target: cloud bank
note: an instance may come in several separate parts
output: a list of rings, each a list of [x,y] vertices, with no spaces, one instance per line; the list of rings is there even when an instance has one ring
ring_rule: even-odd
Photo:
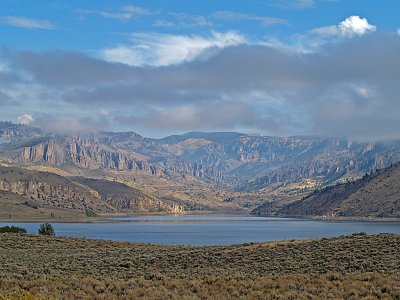
[[[271,45],[249,43],[245,37],[236,33],[213,33],[209,37],[177,36],[160,36],[140,37],[138,44],[149,45],[149,56],[144,56],[144,51],[132,48],[139,58],[118,58],[108,57],[108,61],[80,53],[67,51],[51,51],[42,53],[4,48],[0,48],[0,60],[5,67],[0,69],[1,99],[18,99],[24,103],[20,108],[6,101],[2,106],[5,111],[15,111],[16,117],[29,111],[37,125],[66,128],[70,125],[75,131],[95,128],[123,130],[136,130],[142,133],[159,136],[170,133],[197,130],[245,130],[273,135],[318,134],[353,138],[363,140],[378,140],[400,138],[400,98],[400,84],[400,40],[396,34],[377,33],[368,35],[372,30],[362,22],[364,31],[357,26],[352,29],[354,33],[339,41],[323,44],[318,51],[304,53]]]

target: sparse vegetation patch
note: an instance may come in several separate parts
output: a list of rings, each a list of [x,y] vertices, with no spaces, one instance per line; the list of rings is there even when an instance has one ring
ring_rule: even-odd
[[[46,237],[30,235],[0,235],[0,278],[1,282],[0,299],[4,299],[13,293],[17,293],[23,290],[36,297],[42,296],[48,299],[197,299],[349,299],[398,299],[400,295],[400,235],[391,234],[369,235],[363,233],[346,237],[313,239],[302,241],[287,241],[226,246],[199,247],[183,246],[164,246],[72,238]]]

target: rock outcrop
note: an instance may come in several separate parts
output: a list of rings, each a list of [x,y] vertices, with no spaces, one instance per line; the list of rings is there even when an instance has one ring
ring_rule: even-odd
[[[98,214],[128,213],[166,212],[179,213],[184,211],[184,206],[177,204],[164,202],[144,193],[140,189],[133,188],[121,183],[104,180],[83,178],[78,177],[72,178],[66,178],[55,174],[35,171],[20,168],[0,167],[0,191],[5,191],[14,193],[27,199],[27,202],[31,201],[40,206],[49,208],[68,209],[78,211],[85,213],[88,211]]]
[[[62,167],[74,166],[89,170],[109,169],[121,171],[139,171],[159,177],[170,179],[177,174],[181,176],[192,176],[213,184],[232,187],[240,191],[257,191],[276,183],[286,183],[297,182],[303,179],[316,179],[326,185],[341,179],[361,177],[365,172],[385,167],[400,160],[400,141],[380,143],[364,143],[341,139],[310,136],[284,137],[254,136],[238,133],[206,133],[196,132],[159,139],[146,138],[132,132],[100,132],[80,135],[60,136],[45,134],[40,131],[6,123],[6,129],[0,130],[0,139],[7,139],[10,143],[0,144],[0,153],[6,158],[23,163],[32,162]]]
[[[62,166],[72,164],[80,168],[97,169],[106,168],[118,170],[138,170],[149,173],[156,176],[161,176],[162,171],[147,161],[141,159],[137,159],[125,150],[116,148],[111,144],[107,145],[103,144],[94,138],[82,137],[72,137],[60,138],[50,137],[47,141],[27,147],[23,147],[15,160],[21,162],[34,162],[45,163],[56,166]]]

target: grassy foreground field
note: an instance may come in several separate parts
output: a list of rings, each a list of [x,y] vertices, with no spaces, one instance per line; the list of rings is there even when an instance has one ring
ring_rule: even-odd
[[[1,234],[0,239],[0,299],[135,299],[139,298],[158,299],[238,299],[242,298],[247,299],[335,299],[339,298],[360,299],[400,299],[400,235],[388,234],[373,235],[359,234],[345,237],[237,245],[205,247],[148,245],[72,238],[43,237],[31,235],[21,235]]]

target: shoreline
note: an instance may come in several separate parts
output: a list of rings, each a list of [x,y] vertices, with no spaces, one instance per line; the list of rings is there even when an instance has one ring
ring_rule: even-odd
[[[22,217],[10,218],[0,218],[0,223],[47,223],[103,223],[126,222],[123,219],[119,220],[113,218],[117,218],[144,217],[149,216],[197,216],[201,215],[208,216],[225,216],[248,217],[275,218],[278,219],[293,219],[307,221],[336,222],[369,222],[373,223],[375,222],[379,223],[392,222],[400,222],[400,218],[381,218],[359,217],[341,217],[329,218],[318,216],[302,216],[304,217],[296,216],[269,216],[253,215],[249,213],[243,213],[227,211],[188,211],[181,213],[151,213],[129,214],[123,214],[101,215],[94,217],[68,218],[26,218]]]
[[[99,222],[108,223],[118,222],[122,222],[125,220],[111,220],[114,218],[128,218],[133,217],[156,216],[181,216],[190,215],[194,216],[198,215],[215,216],[251,216],[258,217],[250,214],[228,211],[185,211],[187,212],[175,213],[149,213],[127,214],[121,214],[101,215],[93,217],[71,218],[45,218],[41,219],[37,218],[18,218],[20,217],[12,218],[0,218],[0,223],[43,223],[47,222],[52,223],[95,223]]]

